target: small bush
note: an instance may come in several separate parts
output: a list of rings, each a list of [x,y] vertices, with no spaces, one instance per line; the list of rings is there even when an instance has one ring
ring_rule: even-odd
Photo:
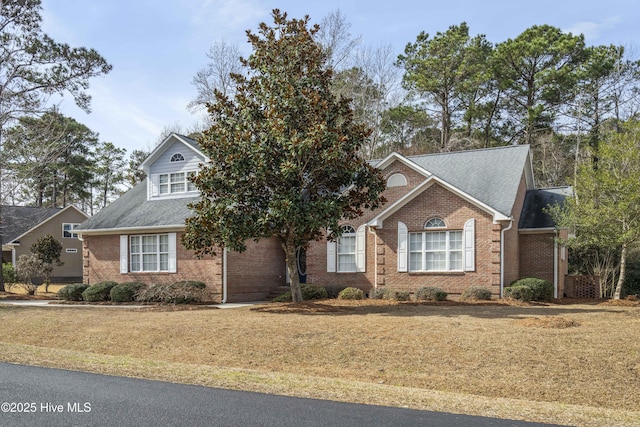
[[[119,284],[117,282],[109,281],[103,281],[90,286],[87,289],[83,291],[82,296],[83,300],[89,302],[108,301],[110,296],[110,292],[112,288]]]
[[[325,291],[326,289],[328,298],[334,299],[339,297],[340,292],[347,288],[344,286],[339,286],[331,285],[329,286],[325,286]]]
[[[8,263],[2,263],[2,269],[3,279],[6,284],[10,285],[16,282],[16,278],[15,270],[12,264]]]
[[[111,288],[110,293],[110,297],[111,301],[116,302],[131,302],[135,300],[136,293],[146,286],[145,284],[137,282],[128,282],[126,283],[122,283]]]
[[[379,288],[373,289],[370,293],[370,299],[379,299],[401,301],[410,301],[410,294],[408,291],[404,291],[395,289],[385,288]]]
[[[462,291],[460,298],[461,301],[486,300],[491,300],[492,294],[491,290],[489,288],[482,286],[472,286]]]
[[[327,291],[324,287],[320,285],[310,284],[300,284],[303,301],[305,300],[327,299],[328,295]],[[274,299],[273,298],[273,302],[292,302],[292,298],[291,291],[287,291],[287,292]]]
[[[72,284],[64,287],[59,290],[57,295],[58,299],[62,300],[71,301],[83,301],[83,293],[89,286],[85,284]]]
[[[141,302],[157,302],[162,303],[185,304],[204,301],[206,290],[206,286],[202,282],[188,281],[182,281],[169,284],[156,284],[140,288],[136,293],[135,300]]]
[[[446,300],[448,294],[440,288],[431,286],[421,287],[415,292],[415,296],[416,300],[423,301],[442,301]]]
[[[550,301],[553,297],[554,291],[554,287],[552,283],[546,280],[535,278],[524,278],[516,281],[511,284],[511,286],[527,286],[533,291],[532,300],[537,301]]]
[[[369,296],[372,299],[385,299],[386,289],[384,288],[375,288],[370,291]]]
[[[364,292],[361,290],[357,288],[353,287],[347,287],[340,292],[338,296],[338,299],[345,300],[362,300],[364,297]]]
[[[517,286],[513,285],[504,289],[504,298],[514,300],[526,302],[531,301],[533,297],[533,290],[529,286],[525,285],[519,285]]]

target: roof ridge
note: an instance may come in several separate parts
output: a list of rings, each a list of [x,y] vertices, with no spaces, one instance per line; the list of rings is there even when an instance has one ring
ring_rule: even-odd
[[[521,148],[525,147],[529,148],[529,144],[519,144],[517,145],[511,145],[492,147],[488,147],[475,149],[463,150],[451,151],[447,152],[429,153],[406,156],[405,157],[409,159],[424,157],[433,157],[437,156],[457,154],[466,153],[476,153],[486,151],[492,151],[508,149]]]

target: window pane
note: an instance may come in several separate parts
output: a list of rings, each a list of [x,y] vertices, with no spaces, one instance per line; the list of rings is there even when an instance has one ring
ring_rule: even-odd
[[[449,269],[452,270],[462,270],[462,259],[463,259],[461,251],[455,251],[450,253],[450,262]]]
[[[410,261],[409,259],[410,264],[409,267],[410,271],[419,271],[423,270],[422,263],[422,252],[411,252],[410,255]]]
[[[162,184],[167,184],[169,182],[169,178],[168,174],[163,174],[159,175],[159,183]]]
[[[351,254],[347,254],[343,255],[338,255],[338,271],[343,272],[355,272],[356,270],[355,255]]]
[[[410,252],[417,251],[421,251],[422,249],[422,233],[409,233],[410,242],[409,247]]]
[[[426,271],[439,271],[446,270],[446,252],[428,252],[426,255]]]
[[[158,236],[142,236],[142,252],[145,253],[155,253],[157,249],[157,242],[156,237]]]
[[[160,254],[160,270],[163,271],[168,271],[168,254]]]
[[[143,271],[156,271],[158,267],[157,259],[157,255],[155,254],[144,254],[143,257]]]
[[[168,252],[168,235],[160,235],[159,238],[159,250],[161,253],[165,253]]]
[[[140,271],[140,255],[136,254],[132,254],[131,257],[131,271],[135,272]]]
[[[449,233],[450,244],[449,249],[452,250],[461,250],[462,248],[462,232],[460,231],[453,231]]]
[[[140,237],[138,236],[133,236],[130,238],[131,252],[132,253],[139,253],[141,252],[140,241]]]
[[[446,250],[446,232],[432,232],[428,233],[425,233],[426,243],[426,251],[435,250]]]

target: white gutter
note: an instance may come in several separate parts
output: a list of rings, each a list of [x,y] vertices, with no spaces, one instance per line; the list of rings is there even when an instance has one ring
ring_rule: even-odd
[[[558,286],[559,274],[558,251],[558,234],[557,229],[554,235],[554,298],[557,299],[558,297]]]
[[[222,262],[223,266],[222,277],[223,293],[222,297],[221,304],[225,304],[227,301],[228,294],[227,279],[227,249],[225,246],[223,249]]]
[[[504,292],[504,271],[505,265],[504,249],[505,233],[511,229],[513,225],[513,220],[511,217],[510,221],[509,226],[501,230],[500,253],[500,297],[502,298],[504,295],[503,290]]]
[[[373,256],[374,264],[374,289],[378,290],[376,289],[378,288],[377,271],[377,235],[375,229],[375,228],[368,226],[369,232],[370,233],[374,236],[374,258]]]

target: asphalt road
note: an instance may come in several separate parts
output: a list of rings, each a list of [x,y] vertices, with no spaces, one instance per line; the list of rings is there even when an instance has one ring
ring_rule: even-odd
[[[472,426],[476,427],[539,426],[544,424],[386,407],[297,398],[169,383],[46,368],[0,363],[0,426],[118,426],[319,426],[438,426],[449,427]]]

